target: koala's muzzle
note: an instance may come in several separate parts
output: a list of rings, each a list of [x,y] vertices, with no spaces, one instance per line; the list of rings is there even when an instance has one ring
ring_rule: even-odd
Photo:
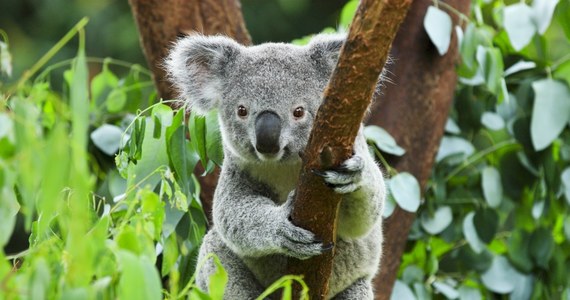
[[[275,113],[270,111],[262,111],[257,117],[255,123],[256,145],[256,150],[263,154],[276,154],[280,151],[279,140],[281,132],[281,120],[279,116]]]

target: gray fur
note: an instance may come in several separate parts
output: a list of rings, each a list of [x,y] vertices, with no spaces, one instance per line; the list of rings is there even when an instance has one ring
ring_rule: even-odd
[[[200,251],[201,258],[212,252],[218,255],[229,275],[229,281],[225,295],[225,299],[253,299],[275,280],[284,275],[287,256],[303,259],[325,252],[324,246],[314,234],[291,223],[289,217],[301,163],[300,155],[305,148],[315,115],[322,100],[322,93],[335,66],[339,51],[345,37],[341,35],[317,35],[307,46],[273,43],[245,47],[228,38],[195,35],[186,37],[177,42],[165,64],[172,80],[191,109],[201,113],[217,108],[225,155],[224,164],[214,198],[213,214],[214,226],[205,238]],[[385,193],[383,177],[368,149],[361,129],[355,141],[354,155],[339,168],[322,172],[323,179],[338,193],[343,194],[338,229],[338,237],[329,297],[337,299],[372,299],[371,279],[377,271],[380,260],[382,239],[381,218]],[[266,156],[256,150],[255,116],[264,111],[273,111],[281,120],[279,151],[275,156]],[[210,261],[199,272],[197,283],[204,290],[208,290],[208,278],[216,267]],[[300,106],[304,108],[306,114],[300,118],[293,117],[294,109]],[[241,104],[249,111],[246,117],[238,116],[237,109]]]

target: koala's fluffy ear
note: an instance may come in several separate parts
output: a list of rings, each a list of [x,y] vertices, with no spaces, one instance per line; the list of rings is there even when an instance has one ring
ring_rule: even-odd
[[[165,65],[170,79],[174,84],[180,93],[180,96],[187,101],[191,109],[200,114],[204,114],[210,110],[218,106],[221,96],[223,78],[222,78],[228,63],[234,59],[239,53],[243,47],[232,39],[221,36],[212,36],[192,35],[183,38],[177,41],[171,50],[169,55],[165,61]]]
[[[327,74],[330,74],[336,65],[342,46],[346,38],[346,34],[320,34],[313,37],[308,45],[310,57],[316,67]]]

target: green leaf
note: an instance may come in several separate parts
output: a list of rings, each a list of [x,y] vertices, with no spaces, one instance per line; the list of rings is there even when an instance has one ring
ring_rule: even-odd
[[[498,227],[498,221],[499,217],[496,211],[488,208],[484,208],[477,211],[474,216],[473,221],[479,237],[483,242],[487,244],[492,241],[497,231]]]
[[[434,6],[429,6],[424,18],[423,25],[429,37],[432,42],[436,47],[440,55],[444,55],[448,50],[450,44],[452,27],[452,21],[449,15],[445,12]]]
[[[525,47],[529,43],[536,32],[537,29],[534,23],[534,17],[533,10],[527,5],[523,3],[517,3],[504,8],[504,22],[503,24],[508,35],[512,46],[517,51],[519,51]]]
[[[459,293],[456,289],[444,282],[440,281],[436,281],[432,284],[435,289],[441,293],[448,299],[456,299],[459,297]]]
[[[483,299],[481,292],[477,289],[464,285],[463,285],[458,289],[459,295],[459,299],[464,300],[479,300]]]
[[[340,27],[347,28],[349,27],[355,14],[359,4],[359,0],[352,0],[347,3],[346,3],[341,12],[340,19],[339,23]]]
[[[420,204],[420,187],[418,182],[416,178],[411,174],[406,172],[402,172],[391,178],[389,184],[390,190],[395,200],[401,208],[409,212],[416,212]]]
[[[558,22],[562,28],[566,36],[566,38],[570,40],[570,1],[566,0],[563,0],[559,5],[558,9],[556,11],[556,18]]]
[[[484,196],[486,200],[490,207],[494,208],[498,207],[501,203],[503,195],[503,191],[501,181],[501,176],[499,172],[496,168],[492,167],[485,167],[482,172],[482,187]]]
[[[114,155],[121,147],[123,131],[122,129],[116,126],[107,124],[103,124],[102,126],[94,130],[90,135],[91,139],[97,148],[98,148],[106,154],[110,156]]]
[[[461,130],[457,124],[452,118],[448,118],[445,125],[445,132],[453,134],[457,134],[461,133]]]
[[[509,238],[507,248],[508,246],[508,255],[510,260],[514,266],[521,270],[525,272],[530,272],[534,266],[532,259],[529,252],[530,240],[530,234],[523,230],[515,230]]]
[[[440,147],[436,156],[436,161],[439,162],[445,158],[454,154],[458,154],[458,153],[462,154],[462,158],[465,158],[469,156],[474,153],[475,149],[471,143],[464,138],[456,137],[450,137],[444,136],[441,142]]]
[[[118,86],[118,78],[108,68],[107,60],[103,66],[103,70],[99,74],[95,75],[91,81],[91,94],[93,105],[97,107],[101,106],[108,97],[109,93]]]
[[[223,161],[223,155],[222,140],[218,120],[218,113],[216,110],[212,110],[205,115],[206,133],[205,139],[206,141],[206,153],[208,158],[216,163],[216,164],[221,166]]]
[[[396,203],[392,194],[390,193],[389,193],[386,198],[384,205],[383,218],[386,219],[391,216],[396,206]],[[389,180],[387,180],[386,183],[387,186],[389,186]]]
[[[478,235],[475,227],[474,220],[475,212],[469,212],[464,219],[463,224],[463,231],[465,238],[473,251],[478,254],[479,254],[485,249],[485,245],[481,240]]]
[[[564,195],[569,205],[570,205],[570,167],[566,167],[568,168],[564,169],[560,176],[563,189],[564,189]]]
[[[216,268],[215,272],[209,277],[209,289],[210,295],[213,300],[223,300],[223,297],[226,285],[228,281],[228,276],[220,261],[217,257],[213,257]]]
[[[564,221],[564,233],[566,237],[567,240],[570,240],[570,217],[567,216]]]
[[[130,251],[135,254],[141,254],[143,250],[142,251],[142,246],[139,240],[135,231],[132,227],[128,225],[124,227],[119,232],[115,238],[115,240],[120,248]]]
[[[495,130],[494,131],[503,129],[505,125],[505,123],[501,116],[499,114],[487,111],[488,112],[484,112],[481,116],[481,123],[486,127],[491,130]]]
[[[12,235],[15,226],[17,214],[20,208],[15,194],[11,184],[5,184],[2,186],[0,186],[0,199],[3,199],[0,202],[0,220],[3,220],[0,223],[0,248],[3,248],[7,243]],[[2,172],[1,166],[0,164],[0,172]]]
[[[423,282],[425,274],[424,273],[422,269],[415,265],[408,265],[404,270],[402,274],[402,278],[403,282],[409,285],[415,282]]]
[[[522,276],[517,276],[519,279],[516,281],[515,286],[513,292],[509,295],[509,299],[532,299],[531,297],[533,290],[534,283],[534,279],[532,275],[525,275],[519,274]]]
[[[533,0],[532,2],[533,18],[534,22],[537,27],[539,33],[544,34],[548,28],[550,24],[557,4],[558,4],[559,0]]]
[[[526,70],[533,69],[536,67],[536,63],[531,61],[524,61],[522,60],[512,65],[506,70],[504,76],[508,76],[515,73]]]
[[[559,81],[551,79],[542,79],[532,83],[532,85],[535,95],[531,121],[531,137],[534,148],[538,151],[542,150],[549,146],[559,135],[566,125],[570,118],[570,90],[568,86]]]
[[[452,211],[449,206],[443,206],[438,208],[432,216],[429,215],[428,211],[424,211],[421,216],[420,221],[422,226],[429,234],[434,235],[441,233],[445,229],[450,225],[453,219]]]
[[[8,48],[8,44],[4,42],[0,41],[0,74],[3,73],[7,75],[9,77],[11,77],[12,73],[12,58]]]
[[[49,295],[49,290],[51,278],[51,272],[48,265],[46,261],[43,257],[39,257],[34,263],[31,276],[29,283],[30,285],[28,290],[29,294],[29,299],[38,299],[40,300],[47,299],[46,295]]]
[[[191,143],[193,147],[197,152],[204,167],[207,165],[207,153],[205,135],[206,137],[206,126],[205,117],[197,115],[193,112],[192,112],[189,119],[189,130]]]
[[[484,285],[490,290],[497,293],[502,294],[506,294],[511,293],[514,289],[517,282],[523,276],[519,273],[511,266],[506,258],[502,256],[495,256],[490,267],[486,272],[481,275],[481,279]]]
[[[364,134],[367,140],[374,142],[377,147],[382,151],[386,153],[398,156],[402,156],[405,152],[405,150],[399,146],[397,144],[395,140],[387,131],[380,127],[375,125],[369,125],[364,128]]]
[[[554,71],[553,76],[554,78],[566,81],[566,84],[570,86],[570,59],[557,66],[555,70]]]
[[[109,94],[106,100],[106,104],[107,110],[111,113],[116,113],[121,111],[125,105],[127,101],[127,94],[121,89],[116,89],[109,93]]]
[[[393,300],[399,300],[403,299],[410,300],[415,300],[416,298],[411,289],[406,284],[399,280],[396,280],[394,284],[394,285],[390,299]]]
[[[548,270],[548,263],[553,254],[554,249],[555,245],[551,231],[545,228],[538,228],[531,234],[530,241],[530,247],[529,251],[535,263],[539,266],[543,268]]]
[[[500,50],[496,48],[490,47],[485,47],[485,57],[483,67],[484,77],[486,85],[489,91],[496,95],[500,95],[502,88],[502,83],[504,72],[504,65],[502,55]]]
[[[118,297],[120,299],[157,300],[162,299],[161,281],[158,272],[152,263],[144,256],[139,257],[127,251],[119,250],[116,254],[122,270],[121,275],[119,280]]]

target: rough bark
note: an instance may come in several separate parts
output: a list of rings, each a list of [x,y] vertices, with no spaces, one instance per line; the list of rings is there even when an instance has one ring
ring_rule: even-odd
[[[314,174],[311,170],[320,170],[337,166],[352,155],[353,144],[365,113],[369,105],[380,73],[386,61],[390,46],[403,19],[412,1],[392,0],[377,1],[373,0],[363,0],[360,4],[330,81],[324,93],[324,101],[318,111],[308,143],[303,156],[303,165],[298,185],[292,217],[294,223],[313,232],[323,240],[326,245],[336,242],[336,223],[341,197],[325,186],[322,179]],[[288,266],[289,274],[302,274],[310,289],[310,299],[323,299],[327,296],[329,278],[332,270],[334,250],[304,261],[291,259]]]
[[[163,60],[172,44],[179,36],[195,32],[209,35],[222,34],[233,38],[244,45],[251,44],[251,39],[245,25],[239,0],[129,0],[130,5],[139,31],[140,41],[149,67],[153,74],[153,79],[159,95],[163,99],[175,99],[177,95],[171,84],[165,78],[166,73],[162,65]],[[204,177],[200,176],[204,170],[199,168],[195,173],[201,184],[201,197],[206,215],[210,221],[211,203],[214,189],[217,183],[218,174],[211,174]]]
[[[379,125],[388,131],[407,152],[403,157],[390,159],[389,163],[399,171],[410,172],[418,179],[423,189],[430,175],[437,150],[444,131],[444,127],[452,101],[456,84],[455,64],[457,63],[457,40],[454,34],[449,51],[444,56],[440,56],[424,31],[423,20],[428,6],[432,5],[432,0],[415,0],[392,46],[392,56],[395,62],[391,67],[391,79],[395,84],[388,84],[373,110],[369,123]],[[384,221],[384,241],[382,266],[375,280],[376,299],[389,299],[398,271],[410,228],[416,216],[397,207],[392,216]],[[468,14],[469,10],[470,0],[451,0],[445,2],[464,14]],[[457,16],[450,12],[457,25]]]

